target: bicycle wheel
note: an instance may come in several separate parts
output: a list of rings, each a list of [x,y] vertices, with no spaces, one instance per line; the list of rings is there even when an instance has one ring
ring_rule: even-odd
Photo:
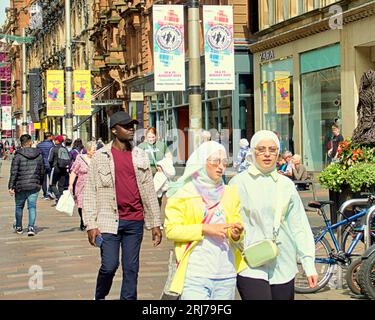
[[[372,253],[369,258],[363,260],[361,268],[361,272],[359,274],[359,279],[364,292],[370,299],[375,300],[375,253]]]
[[[315,264],[316,270],[318,274],[318,282],[316,288],[310,288],[308,282],[306,275],[298,258],[297,263],[298,269],[298,273],[295,278],[295,292],[300,293],[313,293],[318,291],[326,286],[332,275],[333,269],[332,259],[330,257],[330,253],[332,250],[332,248],[328,241],[324,238],[315,244]]]
[[[345,277],[347,284],[350,289],[354,294],[358,295],[362,294],[361,287],[357,281],[357,276],[359,271],[361,267],[362,260],[358,258],[352,261],[346,272],[346,276]]]

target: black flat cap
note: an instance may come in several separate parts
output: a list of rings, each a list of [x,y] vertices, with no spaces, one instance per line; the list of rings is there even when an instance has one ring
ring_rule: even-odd
[[[128,113],[123,111],[121,111],[114,113],[110,118],[110,128],[112,128],[116,125],[118,124],[122,125],[126,125],[130,123],[139,124],[138,120],[134,119],[132,119]]]

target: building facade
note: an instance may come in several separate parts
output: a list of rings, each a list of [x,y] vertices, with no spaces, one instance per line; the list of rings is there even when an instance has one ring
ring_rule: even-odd
[[[94,66],[93,72],[95,85],[103,90],[96,103],[104,105],[105,113],[102,108],[97,108],[96,122],[103,122],[102,115],[108,118],[108,114],[121,107],[128,111],[139,120],[141,128],[156,127],[160,138],[169,143],[179,139],[184,139],[173,134],[173,129],[179,129],[186,132],[189,126],[189,116],[188,91],[178,92],[156,92],[154,88],[152,9],[154,4],[163,4],[163,1],[150,1],[136,0],[132,1],[112,0],[94,0],[94,27],[91,37],[95,47]],[[220,132],[228,132],[226,137],[230,154],[236,153],[238,142],[241,137],[250,137],[254,130],[254,116],[252,60],[248,49],[249,39],[253,28],[252,2],[240,0],[210,0],[201,2],[202,5],[233,5],[234,19],[236,91],[206,91],[204,87],[204,66],[203,25],[201,24],[200,32],[202,95],[202,127],[209,130],[214,129]],[[187,6],[185,6],[185,19],[186,77],[188,77],[187,14]],[[182,156],[176,151],[175,160],[184,162],[187,156],[187,152]],[[185,4],[185,1],[169,1],[168,4]],[[186,141],[181,146],[187,147]],[[98,137],[104,133],[97,133]],[[203,17],[201,12],[201,22]]]
[[[278,131],[281,135],[283,150],[289,150],[302,155],[304,163],[309,171],[320,172],[326,164],[332,125],[336,123],[341,129],[344,137],[350,137],[356,125],[357,117],[356,111],[360,79],[364,72],[375,67],[375,33],[369,30],[375,25],[375,1],[353,1],[305,0],[298,1],[280,0],[259,0],[259,31],[255,34],[257,42],[249,46],[254,58],[255,123],[256,129],[266,129]]]

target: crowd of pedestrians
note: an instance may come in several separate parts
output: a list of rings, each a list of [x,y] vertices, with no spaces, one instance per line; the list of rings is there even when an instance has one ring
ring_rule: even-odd
[[[88,240],[92,246],[100,247],[101,264],[97,276],[95,299],[105,299],[110,291],[114,277],[121,260],[123,276],[120,299],[131,300],[137,299],[137,285],[141,244],[145,228],[151,232],[151,239],[155,247],[161,243],[163,228],[167,239],[174,242],[177,268],[169,290],[179,295],[180,299],[198,300],[234,300],[236,286],[242,299],[294,300],[294,278],[297,272],[297,258],[301,263],[311,287],[317,286],[317,274],[314,264],[314,239],[300,198],[292,179],[302,180],[308,178],[300,156],[286,151],[281,154],[280,140],[273,131],[258,131],[250,141],[242,138],[239,142],[240,150],[232,165],[237,174],[226,185],[225,172],[229,164],[227,151],[221,143],[212,140],[209,131],[202,131],[201,145],[189,156],[183,175],[176,180],[172,154],[167,145],[159,139],[155,128],[148,128],[145,132],[145,140],[136,147],[133,141],[137,120],[131,118],[128,113],[122,111],[112,114],[109,122],[113,140],[105,145],[102,140],[84,142],[80,139],[73,140],[63,135],[54,136],[50,133],[43,134],[45,139],[34,147],[30,135],[22,135],[20,139],[21,146],[14,155],[9,183],[9,194],[15,197],[15,232],[23,234],[22,215],[24,204],[28,202],[29,218],[27,231],[29,236],[35,235],[36,205],[40,189],[44,200],[53,200],[56,205],[64,191],[68,190],[74,197],[79,216],[79,229],[87,232]],[[278,254],[270,262],[252,267],[242,253],[253,245],[270,238],[277,244]]]

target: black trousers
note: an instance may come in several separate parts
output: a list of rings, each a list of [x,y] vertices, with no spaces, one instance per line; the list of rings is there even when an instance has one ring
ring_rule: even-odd
[[[284,284],[270,285],[268,281],[260,279],[256,279],[237,275],[237,288],[242,300],[294,300],[294,279]]]
[[[69,173],[68,175],[67,171],[56,169],[58,168],[53,168],[51,174],[51,188],[56,198],[57,202],[63,193],[63,191],[67,188],[66,181],[68,176],[69,179]]]

